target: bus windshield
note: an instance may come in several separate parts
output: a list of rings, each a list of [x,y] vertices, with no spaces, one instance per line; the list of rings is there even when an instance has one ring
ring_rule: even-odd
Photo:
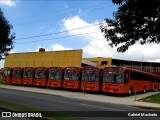
[[[104,72],[103,75],[103,82],[116,83],[123,83],[124,81],[124,73],[122,72]]]
[[[46,70],[44,69],[36,69],[35,72],[35,78],[46,78]]]
[[[66,70],[64,73],[64,80],[78,80],[79,74],[78,76],[78,71],[72,71]]]
[[[20,78],[21,74],[20,76],[20,69],[13,69],[13,77],[15,77]]]
[[[10,76],[10,70],[11,69],[7,68],[5,70],[4,68],[3,76],[7,76],[5,77]]]
[[[62,75],[61,71],[57,70],[54,70],[50,69],[49,72],[49,79],[56,80],[60,80],[61,78],[61,73]]]
[[[82,72],[82,80],[89,82],[95,82],[99,81],[99,72],[91,71],[86,71]]]
[[[23,73],[23,77],[26,78],[32,78],[33,76],[32,72],[34,71],[31,69],[24,69]]]

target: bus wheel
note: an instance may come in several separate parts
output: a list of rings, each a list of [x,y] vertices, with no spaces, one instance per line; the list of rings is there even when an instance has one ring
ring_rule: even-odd
[[[128,92],[129,96],[132,95],[133,91],[131,87]]]
[[[143,92],[144,93],[146,93],[146,87],[144,87]]]

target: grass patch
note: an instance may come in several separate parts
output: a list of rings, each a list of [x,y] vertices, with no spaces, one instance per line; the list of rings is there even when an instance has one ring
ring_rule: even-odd
[[[10,109],[16,111],[39,111],[39,109],[37,109],[33,108],[20,105],[12,104],[13,103],[4,102],[0,101],[0,106],[6,108],[6,109]]]
[[[32,113],[36,112],[35,113],[37,112],[42,113],[42,116],[49,120],[84,120],[81,118],[73,117],[67,116],[67,117],[62,114],[61,114],[51,111],[50,112],[35,108],[23,106],[24,105],[19,105],[6,102],[4,102],[0,101],[0,108],[5,108],[12,111],[16,111],[21,112],[19,111],[26,112],[34,112]],[[46,116],[43,116],[44,115]]]
[[[146,102],[159,103],[160,105],[160,93],[158,94],[152,95],[142,99],[140,100]]]

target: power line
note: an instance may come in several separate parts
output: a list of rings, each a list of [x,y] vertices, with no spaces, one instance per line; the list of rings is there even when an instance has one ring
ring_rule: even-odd
[[[37,42],[42,41],[46,41],[56,39],[60,39],[72,37],[79,36],[83,35],[96,33],[100,33],[100,31],[96,32],[93,32],[80,34],[72,35],[71,35],[60,37],[47,39],[39,40],[37,40],[25,42],[16,43],[15,41],[16,44],[23,44]]]
[[[48,34],[38,35],[34,36],[26,37],[15,39],[16,40],[28,39],[40,37],[49,36],[50,35],[63,33],[72,31],[86,28],[95,26],[103,24],[104,23],[97,23],[99,24],[95,24],[83,27],[79,28],[72,29],[59,32],[56,32]]]

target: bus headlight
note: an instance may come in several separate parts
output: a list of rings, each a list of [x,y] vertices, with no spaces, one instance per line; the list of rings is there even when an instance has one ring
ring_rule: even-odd
[[[121,87],[117,89],[120,90],[124,88],[124,86],[121,86]]]

